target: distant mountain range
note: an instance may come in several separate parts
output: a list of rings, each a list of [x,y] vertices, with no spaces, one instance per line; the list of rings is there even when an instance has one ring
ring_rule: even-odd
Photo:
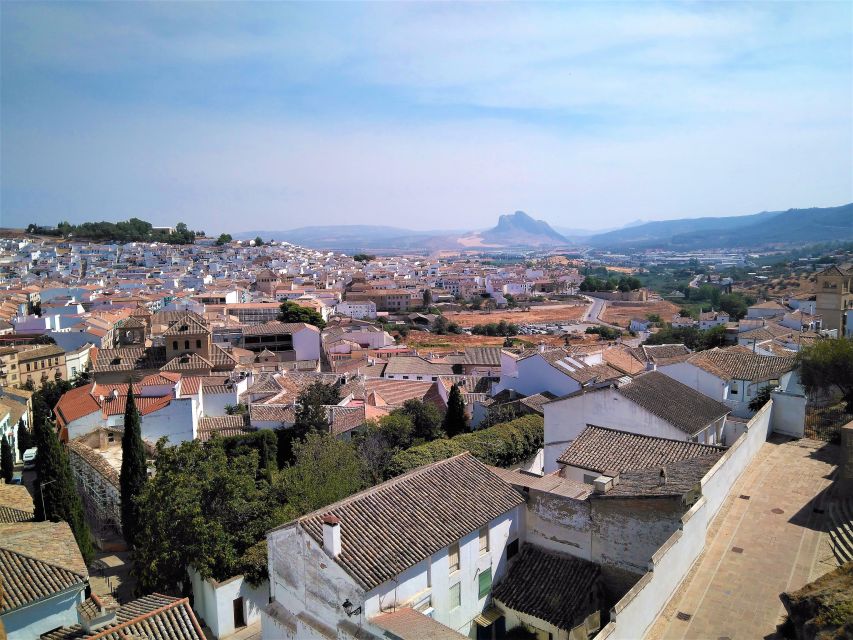
[[[236,238],[249,239],[259,236],[266,240],[288,241],[303,246],[346,252],[372,252],[477,249],[484,250],[591,246],[598,248],[640,248],[691,249],[805,244],[853,239],[853,203],[841,206],[825,208],[793,209],[739,216],[691,218],[653,222],[636,221],[622,228],[601,232],[551,227],[547,222],[535,219],[522,211],[500,216],[497,226],[487,230],[465,232],[441,230],[417,231],[388,226],[358,225],[312,226],[286,231],[251,231],[235,234]]]
[[[823,208],[793,209],[740,216],[722,217],[710,217],[654,222],[594,235],[586,239],[587,244],[598,247],[659,247],[673,249],[684,249],[754,247],[779,244],[786,245],[816,243],[842,240],[853,240],[853,202],[842,206]]]

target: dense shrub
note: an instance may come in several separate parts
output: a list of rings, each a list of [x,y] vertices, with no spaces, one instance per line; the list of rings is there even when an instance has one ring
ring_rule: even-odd
[[[398,475],[417,467],[437,461],[468,451],[483,463],[495,466],[508,466],[522,461],[535,454],[538,449],[542,447],[544,439],[544,419],[537,415],[529,415],[485,429],[456,436],[450,439],[438,440],[404,450],[396,454],[390,464],[391,475]]]

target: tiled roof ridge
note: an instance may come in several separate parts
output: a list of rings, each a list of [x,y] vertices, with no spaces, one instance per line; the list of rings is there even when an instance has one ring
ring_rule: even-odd
[[[428,471],[437,467],[446,465],[452,461],[468,456],[473,458],[473,454],[467,451],[460,453],[443,460],[431,462],[411,470],[401,475],[368,488],[302,516],[287,525],[295,522],[301,523],[319,515],[323,515],[329,512],[333,509],[349,504],[357,500],[394,487],[406,480],[417,477]]]
[[[0,549],[27,559],[39,563],[66,571],[80,577],[82,581],[88,580],[88,573],[84,574],[75,568],[72,568],[56,562],[52,562],[21,551],[17,549],[6,546],[0,541]],[[25,530],[17,533],[19,534],[12,533],[6,540],[14,539],[18,535],[25,535]]]
[[[722,445],[715,445],[703,443],[693,442],[671,438],[636,433],[609,427],[605,427],[587,423],[587,428],[623,434],[627,435],[631,437],[654,440],[661,440],[681,444],[687,444],[698,447],[704,447],[713,450],[722,452],[728,449]]]
[[[189,598],[174,598],[163,594],[153,593],[152,596],[172,599],[172,601],[162,606],[115,625],[107,626],[99,632],[94,635],[88,636],[85,640],[97,640],[120,631],[124,628],[164,612],[189,603]],[[194,627],[200,638],[205,637],[194,615],[192,617]]]

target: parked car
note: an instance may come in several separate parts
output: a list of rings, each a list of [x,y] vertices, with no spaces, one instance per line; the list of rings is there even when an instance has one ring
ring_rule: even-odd
[[[37,448],[33,447],[25,451],[23,455],[24,468],[27,469],[34,468],[37,454]]]

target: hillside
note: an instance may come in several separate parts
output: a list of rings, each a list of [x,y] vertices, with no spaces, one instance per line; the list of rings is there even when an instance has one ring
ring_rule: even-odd
[[[774,244],[792,244],[813,243],[853,239],[853,203],[841,206],[825,208],[797,209],[728,217],[711,217],[653,222],[593,236],[587,240],[591,245],[599,247],[651,247],[656,246],[679,249],[756,246]]]

